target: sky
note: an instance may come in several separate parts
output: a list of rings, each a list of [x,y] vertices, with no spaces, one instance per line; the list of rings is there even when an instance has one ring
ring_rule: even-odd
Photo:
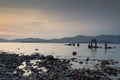
[[[96,35],[120,35],[120,0],[0,0],[0,38],[10,39],[23,38],[29,38],[27,37],[38,38],[49,39],[56,38],[60,38],[70,36],[68,37],[79,35],[95,36]]]

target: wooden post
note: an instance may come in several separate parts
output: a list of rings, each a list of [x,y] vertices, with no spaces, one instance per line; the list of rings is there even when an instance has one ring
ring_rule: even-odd
[[[107,49],[107,42],[105,42],[105,49]]]
[[[77,44],[78,48],[80,45],[78,42]]]

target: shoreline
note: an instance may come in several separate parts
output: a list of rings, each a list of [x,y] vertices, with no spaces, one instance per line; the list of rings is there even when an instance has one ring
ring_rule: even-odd
[[[39,80],[102,80],[113,80],[110,77],[110,76],[119,77],[115,80],[119,80],[120,78],[120,68],[114,68],[110,66],[113,65],[120,63],[118,61],[110,60],[100,60],[92,59],[92,60],[87,58],[85,61],[81,61],[74,58],[68,59],[64,59],[56,58],[51,55],[49,55],[45,56],[38,53],[30,55],[26,55],[20,54],[22,55],[16,54],[11,54],[7,52],[0,52],[0,79],[5,80]],[[96,69],[82,68],[81,68],[76,69],[72,68],[73,63],[72,65],[71,62],[79,63],[79,65],[82,65],[83,63],[88,64],[89,61],[98,61],[99,63],[95,65],[96,67]]]

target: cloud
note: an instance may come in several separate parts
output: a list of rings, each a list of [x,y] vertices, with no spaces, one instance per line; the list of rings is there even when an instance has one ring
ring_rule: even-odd
[[[44,23],[45,25],[45,22],[38,21],[35,21],[28,23],[27,27],[28,26],[37,27],[41,27]]]
[[[8,35],[10,34],[7,33],[11,33],[10,35],[14,36],[17,37],[35,37],[52,38],[66,36],[71,36],[81,34],[90,35],[94,35],[100,33],[108,33],[119,34],[119,30],[120,22],[119,24],[120,18],[119,16],[120,12],[120,6],[119,4],[120,0],[109,0],[109,2],[106,0],[0,0],[0,26],[1,24],[0,28],[1,34]]]

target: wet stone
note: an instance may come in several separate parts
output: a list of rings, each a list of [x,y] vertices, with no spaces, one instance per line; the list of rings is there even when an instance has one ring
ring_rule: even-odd
[[[72,54],[73,56],[77,55],[77,52],[74,51]]]
[[[11,54],[4,52],[0,54],[0,79],[3,80],[111,80],[110,78],[106,76],[106,72],[108,74],[112,74],[114,76],[118,76],[116,75],[120,73],[120,69],[116,69],[116,68],[109,67],[110,64],[117,64],[118,62],[111,60],[100,60],[101,63],[99,63],[100,67],[98,66],[100,69],[99,71],[97,68],[97,70],[86,68],[73,69],[70,64],[71,61],[79,61],[76,63],[81,64],[83,64],[83,61],[82,61],[75,59],[77,58],[68,59],[64,59],[54,58],[54,56],[50,55],[45,56],[43,55],[38,54],[40,53],[30,55],[26,55],[22,56],[15,54]],[[89,57],[88,59],[87,57],[84,61],[90,61]],[[26,75],[25,77],[26,71],[28,75]],[[77,55],[77,53],[74,54]],[[21,68],[19,67],[22,66]],[[103,71],[100,71],[101,70]]]

